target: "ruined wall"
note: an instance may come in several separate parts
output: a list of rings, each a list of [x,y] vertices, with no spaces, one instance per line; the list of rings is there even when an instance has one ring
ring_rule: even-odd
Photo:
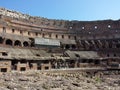
[[[77,59],[82,59],[81,56],[81,51],[85,52],[92,51],[97,53],[100,57],[107,58],[115,58],[120,57],[120,27],[120,22],[119,20],[113,21],[114,20],[93,21],[74,21],[58,20],[50,19],[39,17],[35,17],[17,12],[15,11],[8,10],[3,8],[0,8],[0,49],[5,52],[1,52],[0,56],[1,60],[4,58],[4,60],[7,60],[0,63],[1,67],[1,71],[5,72],[6,70],[10,71],[11,63],[11,62],[7,61],[8,60],[12,60],[12,63],[13,68],[19,71],[31,70],[42,69],[50,69],[55,66],[51,64],[54,62],[52,61],[58,59],[58,61],[64,60],[66,56],[68,59],[68,65],[70,61],[71,65],[68,66],[73,68],[82,65],[77,65],[77,62],[73,62],[69,60],[73,57],[67,57],[70,56],[70,55],[63,53],[68,50],[72,51],[76,51],[75,56]],[[43,45],[40,43],[34,43],[37,37],[40,41],[43,40],[48,41],[46,45],[44,42],[45,48],[40,48],[35,44]],[[86,61],[86,62],[83,60],[82,62],[83,62],[85,67],[88,66],[88,62],[90,64],[91,61]],[[54,40],[55,42],[56,40],[59,44],[57,48],[52,48],[55,44]],[[97,58],[91,53],[90,52],[90,56],[94,56],[90,59],[99,59]],[[83,54],[85,55],[83,59],[86,59],[89,59],[85,57],[89,54]],[[8,66],[3,67],[2,64],[6,64],[6,62]],[[64,67],[64,62],[62,62],[61,66],[63,65]],[[51,62],[46,62],[46,60],[50,61]],[[45,52],[43,54],[43,51],[47,51]],[[16,63],[16,60],[20,60],[18,61]],[[93,60],[91,64],[92,64],[93,66]],[[97,64],[97,61],[94,62],[95,63]],[[50,48],[47,46],[48,44]],[[24,61],[19,61],[22,60]]]
[[[6,40],[4,40],[4,43],[6,43],[5,41],[8,39],[12,40],[14,45],[14,42],[18,40],[22,43],[24,42],[22,41],[27,41],[29,45],[27,45],[28,47],[31,43],[29,42],[29,38],[40,38],[53,39],[60,40],[62,43],[62,39],[67,40],[65,41],[71,42],[71,40],[76,40],[77,44],[81,47],[83,47],[78,44],[81,44],[81,42],[84,42],[85,44],[87,48],[89,43],[91,47],[91,42],[96,43],[94,44],[98,43],[98,44],[106,42],[106,40],[112,42],[113,42],[114,39],[119,39],[120,37],[120,21],[118,20],[115,21],[111,20],[92,21],[74,21],[56,20],[39,17],[35,17],[17,12],[15,11],[8,10],[3,8],[0,8],[0,28],[1,36],[2,38],[6,38]],[[73,44],[71,43],[66,43],[69,44]],[[62,44],[66,44],[65,42]],[[21,38],[24,37],[24,39]],[[119,41],[120,40],[116,41],[119,42]],[[14,46],[13,44],[12,46]],[[21,46],[23,46],[22,44]]]
[[[66,27],[68,21],[62,20],[46,19],[48,18],[39,17],[31,16],[27,14],[23,14],[19,12],[8,10],[4,8],[0,8],[0,15],[7,16],[7,17],[11,17],[11,18],[16,20],[25,22],[26,23],[34,24],[48,27],[64,28]]]
[[[74,38],[81,39],[85,39],[90,38],[92,39],[97,38],[95,39],[103,38],[119,37],[120,22],[119,20],[113,21],[113,20],[89,21],[72,21],[60,20],[56,20],[39,17],[35,17],[25,14],[20,13],[15,11],[8,10],[3,8],[0,8],[0,13],[1,17],[0,21],[1,23],[0,27],[1,26],[1,28],[8,25],[7,29],[7,33],[12,33],[12,30],[15,29],[15,30],[14,34],[26,36],[31,37],[39,37],[52,38],[63,39],[62,37],[64,37],[64,39],[74,39]],[[114,32],[114,36],[113,34]],[[112,36],[109,36],[110,35]]]
[[[118,20],[113,21],[115,20],[102,20],[100,21],[72,21],[70,22],[70,26],[68,26],[73,28],[71,29],[80,30],[114,30],[112,29],[116,30],[114,29],[120,29],[120,21]]]
[[[0,63],[0,72],[10,72],[11,70],[11,61],[6,61],[8,60],[4,61],[6,60],[1,60]]]
[[[102,42],[104,39],[108,40],[113,39],[111,40],[120,38],[120,21],[118,20],[115,21],[111,20],[92,21],[74,21],[56,20],[39,17],[35,17],[17,12],[15,11],[8,10],[3,8],[0,8],[0,13],[1,17],[0,22],[1,23],[0,26],[1,37],[10,37],[10,35],[14,35],[11,37],[16,37],[18,36],[23,37],[23,36],[27,38],[37,38],[37,37],[41,38],[45,38],[61,40],[64,39],[68,41],[71,40],[77,40],[75,41],[79,42],[79,40],[83,40],[85,42],[92,40],[98,40],[100,43],[100,39]],[[27,41],[29,41],[28,39]]]
[[[23,14],[19,12],[14,11],[5,9],[6,8],[0,8],[0,15],[1,17],[4,16],[11,18],[12,18],[13,23],[14,22],[16,21],[17,22],[18,20],[19,24],[21,20],[21,23],[25,24],[38,25],[43,26],[47,28],[48,26],[48,28],[53,27],[63,29],[79,31],[84,30],[116,30],[120,29],[120,21],[118,20],[109,20],[93,21],[73,21],[61,20],[49,19],[41,17],[33,16],[31,16],[27,14]]]

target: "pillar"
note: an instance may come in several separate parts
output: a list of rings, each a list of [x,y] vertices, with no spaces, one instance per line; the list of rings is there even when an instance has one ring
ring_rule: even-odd
[[[17,71],[20,71],[20,60],[17,65]]]
[[[74,68],[75,68],[79,67],[77,65],[78,61],[76,59]]]
[[[13,40],[12,46],[14,47],[14,45],[15,41]]]
[[[3,45],[6,45],[6,39],[3,40]]]
[[[51,69],[51,62],[49,60],[49,69]]]
[[[29,70],[30,69],[29,64],[29,62],[27,60],[26,66],[26,70]]]

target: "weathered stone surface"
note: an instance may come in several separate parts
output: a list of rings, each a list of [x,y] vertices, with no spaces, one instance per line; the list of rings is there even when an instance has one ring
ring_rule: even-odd
[[[117,76],[117,78],[114,74],[111,78],[111,76],[105,76],[102,78],[95,77],[93,78],[89,78],[81,75],[77,76],[76,73],[71,74],[57,73],[41,73],[38,71],[34,71],[30,72],[22,72],[24,73],[16,72],[6,73],[1,75],[0,80],[0,90],[119,90],[120,88],[119,79],[120,81],[120,76]]]

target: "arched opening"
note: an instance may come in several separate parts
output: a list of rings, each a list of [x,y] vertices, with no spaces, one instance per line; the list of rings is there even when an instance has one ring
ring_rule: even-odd
[[[56,35],[56,38],[58,38],[58,35]]]
[[[71,47],[68,45],[66,45],[65,48],[68,49]]]
[[[75,56],[80,58],[80,55],[79,54],[75,54]]]
[[[2,56],[8,56],[8,53],[4,52],[2,52]]]
[[[116,57],[118,55],[114,54],[113,56]]]
[[[27,41],[23,42],[24,47],[28,47],[29,45]]]
[[[120,48],[120,44],[116,44],[116,48]]]
[[[108,55],[107,53],[107,57],[110,57],[109,53]]]
[[[21,46],[21,42],[18,40],[16,40],[14,44],[14,46]]]
[[[4,43],[3,42],[3,40],[1,36],[0,38],[0,44]]]
[[[62,39],[64,39],[64,35],[62,35]]]
[[[87,63],[87,61],[88,60],[85,59],[81,60],[81,63]]]
[[[8,45],[12,46],[12,42],[13,44],[12,40],[8,39],[7,41],[6,39],[6,45]]]
[[[111,25],[108,25],[108,28],[111,28]]]
[[[74,37],[75,41],[77,38],[75,35]]]
[[[72,45],[72,49],[76,49],[76,46],[74,45]]]
[[[99,60],[95,60],[94,64],[95,63],[96,64],[100,64],[100,61]]]
[[[88,63],[93,63],[93,61],[94,60],[90,59],[89,58]]]
[[[97,29],[98,28],[95,24],[94,28]]]

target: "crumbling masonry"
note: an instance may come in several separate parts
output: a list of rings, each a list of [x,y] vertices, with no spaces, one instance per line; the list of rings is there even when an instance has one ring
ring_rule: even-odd
[[[47,70],[63,70],[73,69],[71,70],[78,69],[85,69],[108,70],[112,69],[117,70],[119,71],[120,67],[120,20],[112,21],[114,20],[92,21],[74,21],[56,20],[43,18],[39,17],[35,17],[9,10],[3,9],[5,8],[0,8],[0,72],[9,72],[13,70],[16,71],[37,70],[42,70],[40,71]]]

